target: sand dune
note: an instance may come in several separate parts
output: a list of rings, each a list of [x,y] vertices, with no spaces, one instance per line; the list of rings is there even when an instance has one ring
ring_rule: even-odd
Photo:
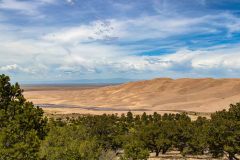
[[[240,79],[213,79],[209,78],[201,79],[177,79],[175,80],[167,78],[156,79],[129,83],[114,86],[110,86],[84,89],[70,88],[65,87],[64,89],[40,89],[42,90],[34,89],[26,90],[25,95],[28,100],[32,101],[36,104],[53,104],[62,106],[66,105],[78,107],[84,107],[84,109],[98,108],[99,107],[105,110],[139,110],[154,111],[163,110],[170,111],[168,110],[176,111],[180,110],[183,111],[206,112],[212,112],[223,109],[228,107],[230,103],[235,103],[240,101]]]

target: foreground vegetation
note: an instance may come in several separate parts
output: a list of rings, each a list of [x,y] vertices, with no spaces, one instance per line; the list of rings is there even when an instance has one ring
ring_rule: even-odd
[[[125,115],[82,115],[77,118],[68,117],[65,119],[48,119],[43,116],[43,110],[26,101],[18,84],[11,85],[9,77],[0,74],[0,160],[33,160],[37,159],[46,160],[88,160],[101,159],[106,160],[115,158],[136,160],[141,159],[147,159],[150,153],[155,153],[156,156],[172,151],[179,151],[183,156],[192,155],[201,155],[208,154],[214,157],[220,157],[227,156],[229,160],[238,159],[236,155],[240,154],[240,103],[230,106],[230,109],[217,112],[211,115],[211,119],[207,119],[203,117],[198,117],[196,121],[191,121],[190,117],[186,114],[166,114],[162,115],[155,113],[152,115],[143,114],[134,116],[130,111]]]

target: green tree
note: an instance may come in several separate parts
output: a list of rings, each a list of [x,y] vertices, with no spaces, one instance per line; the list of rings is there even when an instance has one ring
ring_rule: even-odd
[[[22,159],[28,160],[33,159],[37,159],[37,153],[39,149],[40,144],[40,140],[44,139],[48,131],[47,126],[47,119],[43,117],[43,110],[38,107],[35,107],[31,102],[27,102],[23,95],[23,91],[18,84],[11,85],[9,77],[4,75],[0,75],[0,159],[15,159],[13,160]]]
[[[147,124],[148,122],[148,116],[145,111],[141,116],[141,120],[143,124]]]
[[[67,126],[59,127],[52,127],[48,135],[44,141],[42,143],[40,151],[40,156],[42,159],[53,160],[73,160],[80,159],[78,160],[98,159],[99,156],[100,158],[101,152],[101,148],[94,137],[90,137],[86,130],[83,126],[79,125],[65,125]]]
[[[186,153],[194,155],[203,155],[204,153],[208,148],[208,136],[209,122],[206,118],[200,117],[198,117],[197,120],[192,122],[192,126],[191,126],[192,131],[190,139],[187,143],[187,148]]]
[[[124,158],[122,159],[135,160],[146,160],[149,156],[149,152],[145,147],[143,143],[139,140],[135,138],[130,138],[128,142],[124,147]]]
[[[161,115],[156,112],[154,112],[153,115],[153,122],[156,123],[160,122],[161,120]]]
[[[240,108],[240,103],[235,104],[237,105],[230,105],[229,111],[224,110],[222,111],[217,112],[211,115],[211,122],[209,130],[209,147],[210,151],[213,155],[213,157],[220,157],[227,153],[227,157],[231,160],[236,159],[238,159],[235,155],[240,153],[240,112],[239,114]]]
[[[134,118],[132,112],[129,111],[127,114],[126,120],[129,125],[130,125],[134,122]]]
[[[137,128],[138,132],[137,132],[139,137],[141,140],[150,151],[155,152],[156,156],[159,156],[159,154],[161,151],[163,155],[164,154],[172,147],[175,134],[176,130],[174,125],[174,121],[170,121],[166,120],[168,121],[158,121],[157,125],[155,122],[153,122],[146,125],[145,123]]]
[[[191,139],[192,133],[192,126],[190,117],[189,117],[185,114],[176,114],[175,117],[176,120],[175,121],[176,132],[174,138],[175,147],[181,152],[181,154],[185,156],[187,149],[189,140]]]
[[[141,141],[145,143],[143,144],[151,151],[156,153],[156,156],[158,156],[161,150],[161,145],[158,144],[160,143],[158,143],[160,139],[159,140],[160,132],[161,132],[159,127],[157,125],[151,124],[147,124],[149,125],[142,125],[137,129],[139,130],[138,135]]]
[[[174,142],[174,138],[176,131],[175,125],[174,121],[162,121],[160,124],[160,132],[158,140],[158,145],[160,146],[162,154],[164,154],[173,146]]]

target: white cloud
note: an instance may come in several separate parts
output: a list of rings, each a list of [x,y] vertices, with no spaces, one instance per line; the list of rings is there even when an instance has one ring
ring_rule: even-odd
[[[234,16],[229,14],[226,14],[227,20],[228,18],[228,23],[225,24],[228,29],[229,33],[231,34],[232,33],[239,32],[240,30],[240,18]]]
[[[21,13],[27,15],[33,16],[37,16],[41,15],[39,9],[42,6],[48,4],[52,4],[56,3],[56,0],[34,0],[28,1],[10,0],[3,0],[1,1],[0,2],[0,9],[11,10],[19,11]]]
[[[11,65],[8,65],[0,67],[0,70],[3,71],[10,71],[15,70],[19,67],[15,64]]]
[[[240,48],[238,47],[232,47],[234,48],[222,49],[212,51],[202,52],[204,53],[200,54],[192,59],[192,67],[196,69],[201,69],[208,70],[215,69],[219,69],[223,71],[234,70],[236,71],[240,69]]]
[[[8,65],[0,67],[0,71],[8,73],[17,72],[21,72],[30,74],[34,74],[34,71],[33,70],[28,68],[24,68],[16,64],[11,64],[13,65]]]
[[[0,8],[2,9],[15,10],[26,13],[27,14],[36,14],[37,10],[36,12],[37,7],[31,3],[22,1],[12,0],[2,0],[0,3]]]
[[[75,0],[67,0],[65,1],[71,5],[75,4]]]
[[[149,16],[141,17],[137,19],[127,20],[129,21],[115,22],[122,28],[118,29],[126,34],[122,37],[133,39],[136,39],[167,38],[171,36],[183,35],[193,33],[203,34],[214,33],[218,33],[220,30],[220,28],[225,28],[232,33],[237,31],[235,27],[239,25],[240,18],[234,16],[226,13],[214,15],[208,15],[197,17],[192,17],[172,16],[174,17],[168,16]]]
[[[57,32],[53,33],[51,33],[43,37],[44,41],[45,40],[60,42],[66,42],[75,43],[87,41],[106,40],[113,38],[114,34],[114,29],[110,21],[95,21],[88,25],[81,25],[78,27],[74,27],[64,28]]]
[[[70,43],[89,42],[98,40],[109,41],[120,40],[131,41],[135,41],[147,39],[162,38],[168,38],[172,36],[184,35],[192,33],[203,34],[210,34],[214,33],[216,34],[220,32],[223,27],[228,30],[230,34],[239,31],[240,18],[234,16],[226,13],[216,15],[210,15],[198,17],[184,17],[178,16],[172,17],[168,17],[160,15],[156,16],[143,16],[136,19],[120,20],[113,19],[102,21],[97,21],[93,22],[88,25],[83,25],[72,27],[67,27],[63,28],[56,32],[50,33],[43,37],[44,41],[45,40],[53,41],[59,43]]]

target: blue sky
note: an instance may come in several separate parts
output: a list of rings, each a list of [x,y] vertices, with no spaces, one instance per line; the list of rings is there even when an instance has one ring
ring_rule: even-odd
[[[177,78],[188,77],[197,78],[202,77],[225,78],[240,77],[240,0],[100,0],[9,0],[0,0],[0,73],[8,74],[16,81],[29,83],[34,82],[55,81],[69,81],[83,79],[110,79],[114,78],[135,79],[149,79],[159,77],[166,77]]]

